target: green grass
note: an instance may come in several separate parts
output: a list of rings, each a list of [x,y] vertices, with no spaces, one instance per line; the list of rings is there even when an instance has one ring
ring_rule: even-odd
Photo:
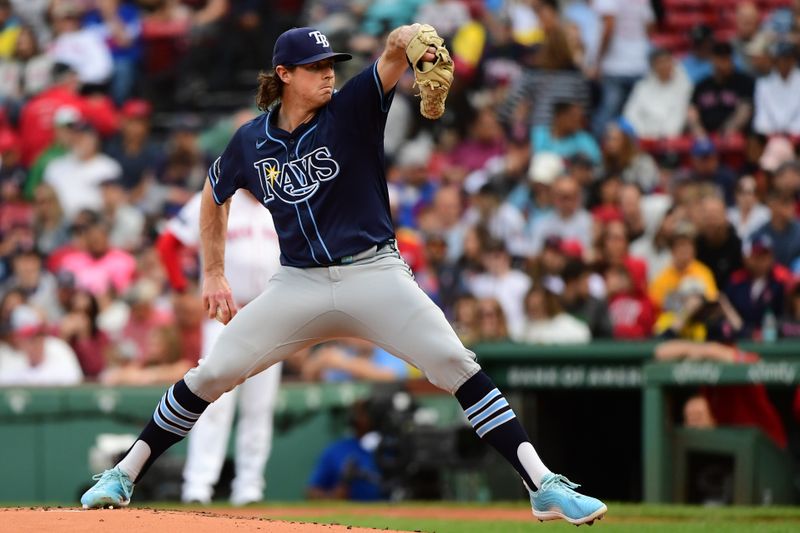
[[[431,510],[442,509],[452,514],[465,509],[505,510],[526,509],[523,504],[492,504],[488,505],[441,503],[414,503],[407,506],[413,509],[420,509],[420,518],[407,517],[381,516],[382,507],[344,503],[269,504],[263,508],[270,518],[322,523],[332,523],[356,526],[433,533],[527,533],[531,532],[620,533],[793,533],[800,532],[800,507],[710,507],[663,505],[612,504],[606,519],[576,531],[575,526],[562,522],[540,523],[532,518],[528,521],[512,520],[484,520],[448,518],[430,518]],[[291,508],[292,512],[282,516],[268,511],[272,506],[281,509]],[[303,509],[309,509],[308,517],[299,517]],[[374,508],[375,515],[369,511]],[[396,505],[402,509],[405,505]]]

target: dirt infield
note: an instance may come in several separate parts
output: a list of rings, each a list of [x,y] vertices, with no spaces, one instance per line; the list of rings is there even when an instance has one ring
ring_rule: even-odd
[[[336,525],[276,521],[265,517],[266,512],[257,513],[213,513],[202,511],[164,511],[147,509],[100,510],[90,511],[74,508],[6,508],[0,510],[0,531],[12,533],[40,533],[44,531],[55,533],[105,533],[109,531],[131,533],[150,533],[157,531],[204,533],[264,532],[287,533],[374,533],[379,530]]]
[[[444,519],[493,522],[499,520],[510,521],[533,521],[530,509],[526,508],[515,509],[483,507],[449,507],[405,505],[401,506],[383,505],[369,505],[361,508],[349,508],[337,512],[358,516],[379,516],[401,518]],[[284,507],[270,506],[265,508],[256,507],[236,509],[209,509],[208,513],[232,517],[251,517],[262,518],[279,517],[284,519],[293,518],[308,520],[317,517],[329,516],[338,511],[329,507],[314,508],[290,506]]]

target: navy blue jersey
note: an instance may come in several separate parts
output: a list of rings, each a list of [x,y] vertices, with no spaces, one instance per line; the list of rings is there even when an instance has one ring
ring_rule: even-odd
[[[279,236],[282,264],[303,268],[331,264],[343,257],[352,255],[394,237],[386,183],[383,141],[386,119],[394,90],[385,95],[374,63],[347,82],[313,118],[290,133],[276,127],[277,109],[263,114],[239,128],[223,153],[208,170],[216,203],[223,204],[238,188],[246,188],[270,210]]]

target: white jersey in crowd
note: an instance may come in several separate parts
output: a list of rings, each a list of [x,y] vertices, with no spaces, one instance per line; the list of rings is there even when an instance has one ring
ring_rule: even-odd
[[[610,76],[641,76],[648,70],[649,39],[647,33],[647,26],[654,21],[654,16],[649,0],[595,0],[593,4],[594,9],[601,16],[614,16],[614,27],[608,49],[601,63],[601,73]]]
[[[225,252],[225,275],[230,285],[234,300],[239,304],[250,302],[263,292],[269,279],[276,273],[280,265],[280,256],[278,238],[271,215],[249,192],[240,189],[233,197],[228,221]],[[167,225],[166,229],[178,238],[184,245],[197,247],[200,243],[199,221],[200,217],[201,193],[197,193]]]
[[[83,379],[83,374],[75,353],[65,341],[56,337],[48,336],[44,339],[43,356],[43,361],[35,366],[31,366],[28,358],[24,353],[17,351],[6,345],[0,343],[0,386],[68,386],[80,384]]]

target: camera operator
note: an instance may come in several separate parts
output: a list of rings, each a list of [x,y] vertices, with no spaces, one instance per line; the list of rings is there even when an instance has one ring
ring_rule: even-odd
[[[352,436],[345,437],[330,444],[321,454],[310,477],[306,493],[307,499],[326,499],[364,501],[373,501],[385,499],[381,489],[381,475],[374,453],[380,441],[380,437],[375,430],[377,423],[367,400],[359,400],[353,404],[349,420],[353,432]]]

